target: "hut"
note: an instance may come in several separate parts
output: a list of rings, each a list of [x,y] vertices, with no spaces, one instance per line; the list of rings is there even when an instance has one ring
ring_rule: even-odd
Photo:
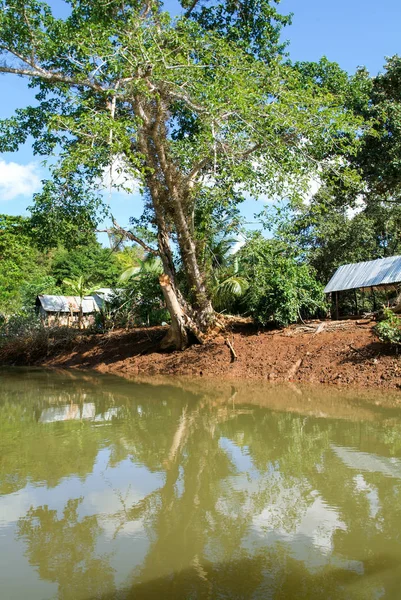
[[[39,295],[36,300],[36,307],[40,316],[45,324],[49,326],[77,326],[79,321],[79,317],[81,300],[79,296],[42,295]],[[82,326],[86,328],[94,324],[94,314],[99,311],[99,307],[95,300],[92,296],[85,296],[82,301]]]
[[[394,256],[370,261],[348,264],[340,266],[334,274],[326,286],[324,292],[327,294],[333,294],[336,308],[336,319],[339,315],[338,301],[340,292],[355,290],[375,291],[376,290],[397,290],[401,281],[401,256]]]

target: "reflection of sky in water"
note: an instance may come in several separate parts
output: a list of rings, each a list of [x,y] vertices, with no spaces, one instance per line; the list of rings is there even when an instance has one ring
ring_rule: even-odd
[[[395,457],[389,457],[379,456],[373,453],[363,452],[350,448],[331,444],[331,448],[336,455],[350,468],[374,473],[380,473],[386,476],[401,479],[401,460]]]
[[[219,446],[228,453],[235,464],[238,470],[244,472],[255,471],[253,465],[251,456],[249,455],[247,447],[240,447],[233,441],[222,436],[219,440]],[[253,475],[257,475],[254,472]]]
[[[98,452],[93,471],[83,479],[78,477],[65,478],[54,488],[29,485],[17,492],[0,498],[0,551],[4,557],[3,569],[8,563],[13,566],[9,573],[15,572],[17,563],[22,580],[13,583],[13,592],[18,599],[26,595],[33,584],[44,600],[54,596],[56,585],[42,580],[24,557],[23,541],[7,534],[7,547],[5,547],[6,534],[29,509],[46,505],[56,510],[60,519],[67,498],[83,498],[78,509],[79,519],[96,514],[102,530],[96,542],[96,555],[108,554],[110,566],[115,570],[115,584],[122,587],[129,583],[134,568],[141,565],[147,554],[150,543],[142,520],[124,522],[124,511],[164,484],[164,474],[152,473],[145,467],[135,464],[127,458],[114,467],[109,467],[110,449],[104,448]],[[251,518],[250,525],[241,545],[252,554],[278,543],[285,543],[292,558],[302,561],[311,572],[327,565],[363,573],[363,564],[356,560],[347,560],[333,554],[333,536],[337,530],[347,531],[336,507],[328,506],[317,491],[309,491],[305,501],[305,489],[307,482],[294,478],[294,486],[285,486],[276,464],[262,474],[255,469],[247,448],[238,446],[229,438],[221,438],[218,445],[230,456],[237,473],[220,482],[221,493],[215,507],[218,513],[233,516],[236,510],[242,516],[247,513]],[[378,467],[386,475],[393,474],[398,465],[395,461],[335,446],[335,453],[350,467],[363,466],[377,471]],[[377,488],[365,481],[363,475],[357,473],[354,477],[355,492],[367,496],[371,518],[375,518],[380,508]],[[273,489],[272,499],[257,513],[252,497]],[[181,496],[184,490],[183,470],[180,466],[176,485],[177,497]],[[245,492],[242,503],[233,505],[230,500],[230,491]],[[210,560],[217,559],[212,543],[207,546],[205,554]],[[296,515],[292,523],[288,515]],[[7,567],[4,571],[7,578]]]
[[[317,491],[310,491],[305,503],[305,489],[308,483],[295,478],[293,487],[285,487],[279,472],[273,466],[262,476],[256,472],[246,448],[239,447],[226,438],[220,438],[219,445],[228,452],[234,463],[237,470],[236,476],[228,478],[226,485],[237,491],[242,490],[246,493],[247,499],[241,506],[232,506],[229,497],[218,499],[216,510],[228,516],[238,509],[243,517],[245,512],[252,515],[251,526],[242,542],[242,546],[253,553],[264,547],[270,547],[279,542],[287,545],[291,556],[295,559],[303,561],[307,568],[313,571],[330,564],[338,568],[345,568],[361,573],[364,567],[360,561],[350,561],[332,555],[334,548],[333,537],[337,530],[346,531],[346,526],[335,507],[328,506]],[[274,487],[274,497],[261,512],[255,514],[255,506],[251,499],[252,495],[258,495]],[[369,489],[368,496],[374,504],[374,491]],[[213,554],[211,543],[208,549],[210,559]],[[376,513],[372,504],[371,511],[373,517]],[[291,515],[296,517],[291,519]]]
[[[335,570],[347,570],[346,577],[356,575],[357,586],[369,576],[371,556],[380,572],[390,536],[393,564],[399,564],[397,524],[392,532],[387,523],[401,514],[396,502],[401,473],[401,459],[385,457],[386,448],[375,422],[366,426],[335,419],[301,420],[298,415],[254,407],[219,410],[181,398],[176,406],[157,396],[148,404],[149,389],[139,402],[124,396],[122,405],[97,403],[95,394],[85,396],[85,402],[53,405],[40,404],[36,414],[40,427],[31,422],[28,434],[44,431],[53,435],[51,449],[66,442],[66,451],[52,463],[53,472],[48,467],[46,451],[29,454],[29,443],[22,460],[39,458],[42,469],[29,471],[44,478],[49,469],[57,485],[48,488],[44,483],[28,484],[19,491],[0,497],[0,575],[10,593],[5,600],[57,598],[57,587],[45,573],[40,580],[36,554],[32,553],[32,539],[16,539],[18,521],[25,518],[30,508],[49,507],[62,520],[68,499],[83,499],[77,506],[78,521],[83,527],[74,529],[74,516],[52,529],[46,527],[45,516],[31,517],[33,529],[43,517],[44,535],[54,540],[44,552],[43,566],[60,548],[58,535],[71,534],[69,549],[87,542],[89,558],[103,558],[96,577],[110,566],[116,588],[126,588],[135,580],[150,581],[198,566],[197,577],[212,561],[216,580],[238,560],[246,559],[246,569],[261,565],[257,575],[267,588],[275,577],[280,580],[298,569],[305,581],[325,576]],[[97,432],[88,448],[88,460],[82,468],[79,442],[88,430]],[[71,446],[76,453],[71,458],[71,470],[61,469],[59,473],[91,471],[85,475],[56,478],[53,473],[69,459]],[[81,585],[90,569],[90,560],[82,566],[79,558],[76,562],[75,584]],[[148,495],[143,511],[131,512],[132,508]],[[153,472],[143,464],[159,465],[160,472]],[[362,438],[362,446],[372,452],[361,452],[357,445]],[[85,537],[85,525],[95,530]],[[99,532],[89,518],[96,516]],[[37,443],[41,435],[31,437]]]
[[[370,516],[374,520],[380,510],[380,503],[378,491],[377,487],[371,484],[367,483],[362,474],[359,474],[354,477],[355,489],[356,491],[366,495],[369,504],[369,508]]]
[[[114,467],[108,466],[111,451],[106,448],[99,451],[92,472],[83,479],[76,477],[65,478],[55,487],[28,485],[17,492],[0,497],[0,554],[2,558],[1,572],[5,589],[12,589],[15,599],[29,598],[29,591],[34,585],[36,598],[54,598],[58,585],[41,580],[24,555],[25,546],[23,540],[17,540],[15,534],[16,525],[18,520],[25,517],[30,508],[48,506],[50,510],[57,510],[58,518],[62,518],[63,511],[68,498],[83,498],[78,508],[79,519],[96,514],[102,531],[96,542],[96,555],[108,554],[111,567],[115,569],[115,581],[117,585],[123,585],[129,582],[133,568],[141,564],[147,553],[149,545],[142,520],[124,522],[124,507],[128,509],[149,494],[163,485],[163,476],[158,473],[152,473],[145,467],[139,466],[128,460],[124,460]],[[19,573],[18,581],[15,580],[15,572]],[[13,566],[8,571],[7,563]],[[7,572],[11,578],[7,581]]]
[[[96,414],[96,407],[95,403],[83,403],[82,405],[71,403],[67,405],[55,406],[43,410],[38,421],[41,423],[50,423],[63,421],[80,420],[106,421],[111,421],[112,418],[118,416],[118,408],[111,408],[100,414]]]
[[[280,525],[280,515],[287,514],[295,511],[302,501],[297,488],[289,488],[281,493],[274,504],[266,507],[262,512],[254,516],[252,520],[252,530],[244,544],[255,549],[262,546],[271,546],[278,542],[287,544],[291,556],[295,559],[303,561],[306,567],[312,571],[329,564],[362,572],[362,564],[358,561],[346,561],[332,555],[334,548],[333,537],[337,530],[346,531],[346,526],[336,509],[327,505],[317,492],[311,492],[310,497],[310,504],[301,511],[292,531],[288,531],[285,525]]]
[[[50,488],[43,486],[28,485],[17,492],[0,497],[0,526],[5,526],[15,522],[26,514],[30,507],[34,508],[45,505],[52,509],[57,510],[59,519],[64,509],[66,499],[83,497],[83,501],[79,506],[79,517],[99,514],[103,518],[113,514],[123,509],[122,498],[126,505],[130,506],[163,484],[163,477],[159,474],[152,473],[145,467],[138,466],[129,460],[124,460],[114,467],[107,467],[110,454],[109,449],[102,449],[98,453],[92,473],[88,474],[84,479],[73,477],[64,478],[57,486]]]

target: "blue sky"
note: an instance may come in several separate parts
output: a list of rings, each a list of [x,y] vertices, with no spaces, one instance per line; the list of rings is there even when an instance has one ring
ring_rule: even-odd
[[[292,60],[314,61],[325,55],[350,73],[354,72],[357,66],[365,65],[372,74],[378,73],[383,67],[385,56],[390,56],[401,52],[400,32],[401,28],[401,0],[324,0],[282,0],[279,9],[283,13],[294,13],[293,25],[283,31],[283,39],[290,41],[289,50]],[[0,213],[17,214],[24,214],[28,205],[32,202],[32,194],[40,188],[40,180],[46,176],[46,172],[41,166],[41,158],[34,157],[28,144],[15,153],[0,154]],[[11,116],[16,108],[25,106],[33,101],[33,92],[27,88],[27,80],[9,75],[1,75],[0,80],[0,118]],[[141,198],[119,193],[112,195],[111,204],[114,213],[121,224],[126,225],[130,216],[139,214],[141,210]],[[263,203],[250,200],[244,204],[243,211],[250,221],[254,213],[261,210]],[[63,10],[63,1],[53,0],[52,4],[60,15]],[[175,0],[168,0],[166,5],[172,9],[177,7]]]

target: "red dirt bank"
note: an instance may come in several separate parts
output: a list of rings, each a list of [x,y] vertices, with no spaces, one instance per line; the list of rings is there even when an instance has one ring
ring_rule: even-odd
[[[293,327],[280,331],[258,332],[248,326],[243,326],[227,336],[222,335],[202,346],[193,346],[183,352],[159,353],[155,349],[166,328],[158,327],[114,332],[101,336],[97,335],[82,339],[72,352],[57,355],[39,363],[45,366],[85,368],[129,377],[154,375],[201,376],[223,379],[257,379],[277,382],[290,381],[302,383],[320,383],[382,388],[401,388],[401,359],[386,345],[380,343],[372,331],[374,324],[358,321],[345,321],[341,322],[310,323],[305,327]],[[231,363],[231,352],[224,340],[228,337],[239,359]]]

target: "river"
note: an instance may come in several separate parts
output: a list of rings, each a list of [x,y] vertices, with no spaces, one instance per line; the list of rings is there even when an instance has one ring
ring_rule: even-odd
[[[300,388],[241,382],[232,385],[216,381],[128,381],[114,376],[17,368],[0,371],[0,597],[5,600],[224,599],[400,599],[401,589],[401,397],[324,388]]]

